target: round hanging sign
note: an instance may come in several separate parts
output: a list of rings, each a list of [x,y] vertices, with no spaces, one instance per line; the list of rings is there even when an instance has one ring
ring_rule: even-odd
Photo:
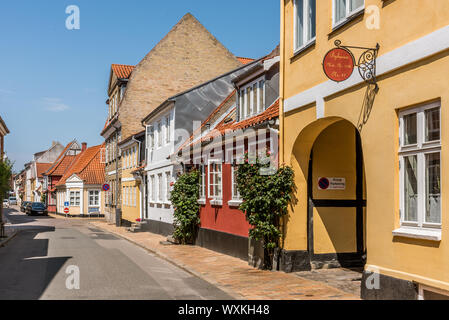
[[[109,184],[104,184],[102,187],[103,190],[105,191],[109,191],[110,189],[110,188]]]
[[[340,82],[349,79],[352,74],[354,70],[355,64],[354,56],[349,50],[342,48],[334,48],[327,53],[323,61],[323,68],[326,75],[329,79],[336,82]]]

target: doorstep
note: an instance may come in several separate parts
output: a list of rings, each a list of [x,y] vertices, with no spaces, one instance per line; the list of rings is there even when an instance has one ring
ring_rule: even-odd
[[[88,221],[91,225],[121,237],[147,250],[181,268],[187,272],[208,282],[224,291],[236,299],[243,300],[359,300],[361,296],[348,293],[318,281],[312,280],[293,274],[254,269],[245,261],[197,246],[168,245],[166,237],[148,232],[134,233],[127,232],[126,228],[110,225],[105,221]]]

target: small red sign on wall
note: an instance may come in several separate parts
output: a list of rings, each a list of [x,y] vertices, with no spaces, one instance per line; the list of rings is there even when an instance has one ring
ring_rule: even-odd
[[[354,70],[355,65],[354,58],[351,52],[343,48],[334,48],[327,53],[323,61],[323,68],[325,73],[328,78],[336,82],[344,81],[350,78]]]

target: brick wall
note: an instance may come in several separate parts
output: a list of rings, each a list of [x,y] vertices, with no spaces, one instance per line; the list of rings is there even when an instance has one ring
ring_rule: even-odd
[[[242,65],[234,55],[230,52],[199,23],[191,14],[187,14],[180,21],[135,68],[129,82],[124,99],[121,104],[119,119],[122,125],[122,138],[125,139],[131,135],[142,130],[141,120],[168,98],[232,70]]]

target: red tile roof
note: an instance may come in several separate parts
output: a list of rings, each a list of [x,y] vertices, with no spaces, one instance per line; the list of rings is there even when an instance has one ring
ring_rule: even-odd
[[[36,167],[37,175],[38,178],[43,178],[43,173],[45,173],[52,165],[52,163],[36,163]]]
[[[104,144],[89,148],[78,155],[77,155],[75,160],[73,164],[62,177],[57,186],[63,186],[66,182],[71,176],[76,174],[79,178],[83,180],[85,184],[103,184],[105,177],[105,165],[101,161],[101,149],[104,148]]]
[[[112,64],[111,67],[116,76],[120,79],[129,79],[130,76],[135,67],[135,66],[126,65],[116,64]]]
[[[256,60],[251,58],[237,57],[237,58],[241,63],[245,65],[250,63]]]
[[[75,141],[73,141],[68,144],[58,157],[54,163],[50,166],[44,174],[48,176],[52,175],[57,176],[62,176],[73,161],[73,160],[75,156],[67,156],[66,154]]]

